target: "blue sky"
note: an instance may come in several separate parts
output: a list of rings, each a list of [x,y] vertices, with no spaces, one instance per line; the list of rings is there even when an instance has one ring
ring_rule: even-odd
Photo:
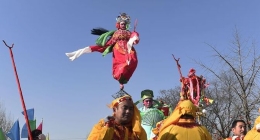
[[[138,54],[139,64],[133,76],[125,86],[125,90],[131,94],[135,100],[139,100],[141,91],[148,88],[154,90],[156,97],[160,90],[172,88],[179,85],[179,76],[175,62],[172,58],[171,54],[179,57],[183,75],[187,75],[190,68],[195,68],[198,74],[207,74],[192,59],[201,61],[211,66],[219,64],[212,58],[213,52],[205,43],[216,46],[218,50],[224,53],[228,51],[235,26],[245,39],[254,39],[259,47],[260,28],[259,9],[260,2],[256,0],[244,1],[231,0],[227,1],[213,1],[205,0],[195,1],[179,0],[165,1],[155,0],[145,1],[135,0],[123,1],[79,0],[75,1],[69,0],[41,1],[25,0],[21,1],[3,0],[0,6],[0,39],[10,44],[14,43],[13,51],[27,109],[35,107],[35,116],[39,124],[42,118],[44,122],[43,127],[43,133],[49,133],[52,140],[79,139],[85,139],[94,124],[112,112],[105,106],[112,101],[111,95],[119,91],[119,85],[112,77],[112,59],[110,54],[105,57],[98,53],[86,54],[72,62],[64,54],[93,44],[98,36],[90,35],[90,30],[95,27],[103,27],[111,30],[115,29],[115,19],[121,11],[131,15],[133,27],[134,20],[138,19],[137,29],[141,38],[140,42],[136,47]],[[22,107],[12,66],[9,50],[0,41],[0,101],[4,103],[7,112],[15,120],[19,117],[21,128],[25,120],[21,113]]]

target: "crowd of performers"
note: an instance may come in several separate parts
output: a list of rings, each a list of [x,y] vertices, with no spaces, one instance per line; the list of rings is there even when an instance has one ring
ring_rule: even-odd
[[[137,54],[134,45],[138,44],[140,39],[139,34],[136,30],[137,21],[136,23],[135,21],[134,30],[130,32],[130,16],[125,13],[121,13],[116,19],[116,30],[109,30],[102,28],[95,28],[90,32],[94,35],[98,35],[95,45],[89,46],[83,48],[66,54],[71,61],[86,53],[99,52],[103,54],[103,56],[109,53],[112,53],[112,75],[114,79],[118,81],[120,85],[120,90],[124,93],[114,97],[114,98],[109,107],[114,111],[112,115],[100,120],[92,129],[87,139],[90,140],[212,140],[211,134],[208,132],[207,128],[200,124],[197,118],[202,113],[202,105],[211,103],[214,101],[205,96],[205,89],[208,85],[203,77],[195,74],[196,70],[191,68],[187,77],[183,77],[180,70],[179,59],[174,58],[177,64],[180,75],[181,88],[180,95],[180,99],[174,109],[162,101],[153,100],[154,95],[152,90],[148,89],[141,91],[141,99],[135,102],[133,100],[130,94],[126,93],[124,90],[124,84],[128,83],[136,68],[138,63]],[[245,126],[245,122],[241,120],[234,121],[232,128],[233,136],[226,140],[260,140],[260,118],[257,118],[253,129],[246,133]],[[141,103],[143,106],[139,108],[136,106]]]
[[[86,140],[212,140],[212,136],[204,126],[197,121],[197,117],[198,107],[190,100],[180,100],[176,106],[173,110],[168,112],[170,114],[165,114],[165,110],[159,110],[162,108],[157,108],[156,104],[160,102],[153,99],[153,90],[142,90],[141,95],[142,99],[134,103],[132,96],[127,93],[123,94],[119,97],[115,98],[109,106],[113,111],[112,115],[100,120],[97,124],[95,124],[88,136]],[[246,127],[246,123],[242,120],[235,120],[232,125],[232,130],[233,136],[220,140],[260,140],[260,115],[256,120],[253,128],[247,134]],[[138,108],[136,103],[142,103],[143,107]],[[170,110],[170,105],[168,109],[166,110]]]

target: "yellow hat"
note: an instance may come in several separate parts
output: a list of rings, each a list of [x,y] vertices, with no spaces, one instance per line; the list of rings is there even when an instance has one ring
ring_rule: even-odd
[[[186,114],[191,115],[195,118],[196,117],[196,113],[198,108],[189,100],[182,100],[184,101],[180,101],[177,105],[173,112],[168,118],[164,120],[162,127],[161,125],[160,131],[161,131],[165,128],[172,124],[177,123],[182,115]]]

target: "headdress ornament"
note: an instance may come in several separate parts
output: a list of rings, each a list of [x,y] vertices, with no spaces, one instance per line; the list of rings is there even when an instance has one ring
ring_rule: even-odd
[[[129,94],[125,91],[121,89],[121,90],[112,95],[113,98],[116,99],[127,95],[131,97],[130,94]]]
[[[120,13],[120,14],[116,19],[117,22],[125,22],[126,24],[130,24],[130,20],[131,20],[130,16],[125,13]]]

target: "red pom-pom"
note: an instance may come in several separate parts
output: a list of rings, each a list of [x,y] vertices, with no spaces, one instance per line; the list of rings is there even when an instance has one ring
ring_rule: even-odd
[[[116,28],[119,29],[120,27],[120,23],[116,23]]]

